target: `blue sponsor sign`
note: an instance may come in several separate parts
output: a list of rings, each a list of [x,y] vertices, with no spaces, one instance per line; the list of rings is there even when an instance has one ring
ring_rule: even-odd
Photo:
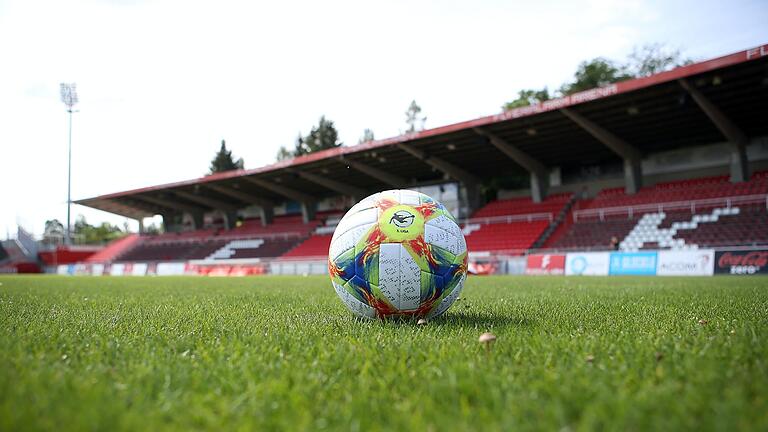
[[[658,257],[657,252],[615,252],[611,253],[610,258],[609,275],[656,275]]]

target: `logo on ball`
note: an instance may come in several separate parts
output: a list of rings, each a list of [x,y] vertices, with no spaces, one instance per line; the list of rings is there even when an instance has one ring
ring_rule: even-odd
[[[400,228],[405,228],[410,226],[414,223],[415,215],[405,210],[399,210],[393,214],[389,221],[389,223],[394,225]]]

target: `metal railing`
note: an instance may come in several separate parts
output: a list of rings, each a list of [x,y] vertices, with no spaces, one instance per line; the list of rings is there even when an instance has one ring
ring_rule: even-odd
[[[541,213],[536,213],[513,215],[507,215],[488,217],[470,218],[458,220],[460,225],[475,224],[485,225],[489,224],[518,222],[525,221],[530,222],[540,220],[545,220],[551,222],[554,218],[553,212],[543,212]]]
[[[581,218],[597,217],[602,221],[606,216],[625,215],[630,219],[636,214],[640,214],[652,212],[660,212],[672,210],[689,210],[694,214],[698,208],[710,208],[716,206],[723,206],[727,208],[737,204],[749,204],[764,203],[768,210],[768,194],[755,194],[754,195],[732,196],[728,197],[678,201],[662,203],[643,204],[600,208],[577,210],[573,211],[573,221],[576,222]]]

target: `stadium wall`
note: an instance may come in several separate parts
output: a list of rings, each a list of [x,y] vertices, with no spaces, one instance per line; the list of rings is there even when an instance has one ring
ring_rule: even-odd
[[[469,271],[477,275],[506,274],[584,276],[667,276],[768,275],[768,248],[725,248],[720,249],[664,250],[645,250],[634,252],[605,252],[537,253],[516,257],[485,255],[470,258]],[[119,276],[177,276],[182,275],[215,276],[290,275],[316,275],[327,274],[327,262],[323,260],[255,260],[222,260],[215,262],[195,261],[179,262],[91,264],[86,263],[63,265],[58,266],[56,273],[62,275]]]

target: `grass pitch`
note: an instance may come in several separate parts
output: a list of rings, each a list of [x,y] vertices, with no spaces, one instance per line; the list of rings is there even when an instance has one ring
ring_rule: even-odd
[[[696,278],[470,277],[461,299],[441,318],[420,327],[411,322],[360,321],[344,308],[325,277],[163,278],[0,277],[0,430],[52,429],[77,430],[237,429],[242,430],[601,430],[767,430],[768,422],[768,278]],[[499,336],[491,351],[487,353],[476,339],[486,330]]]

